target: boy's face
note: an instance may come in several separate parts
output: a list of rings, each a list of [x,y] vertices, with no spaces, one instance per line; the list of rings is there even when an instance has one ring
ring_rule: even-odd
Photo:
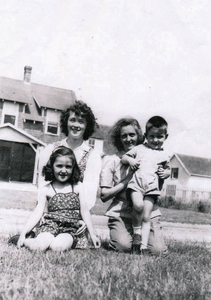
[[[167,127],[165,126],[163,126],[158,128],[154,127],[153,127],[149,130],[148,131],[145,136],[147,140],[147,143],[149,147],[156,150],[160,150],[161,149],[164,142],[167,138],[168,136],[166,132],[167,132]]]

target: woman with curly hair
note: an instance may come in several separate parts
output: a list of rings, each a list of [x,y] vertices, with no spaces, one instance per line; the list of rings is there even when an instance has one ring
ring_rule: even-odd
[[[101,155],[90,147],[89,147],[85,141],[94,133],[95,128],[97,125],[96,119],[90,107],[86,104],[81,101],[77,101],[67,109],[61,113],[61,117],[60,121],[61,125],[61,130],[66,136],[66,138],[58,142],[53,143],[46,146],[42,152],[40,156],[39,165],[40,172],[39,181],[39,187],[40,187],[47,183],[44,181],[44,177],[41,175],[43,166],[46,164],[51,154],[54,149],[60,146],[64,146],[72,149],[75,155],[81,174],[80,180],[83,184],[85,192],[86,202],[89,209],[91,209],[95,204],[97,191],[99,183],[99,176],[101,169]]]
[[[108,224],[110,235],[110,241],[109,245],[111,249],[118,251],[131,251],[133,238],[132,215],[132,203],[126,196],[126,188],[133,175],[133,171],[128,166],[121,163],[121,156],[137,145],[143,143],[144,139],[140,126],[137,120],[132,118],[122,118],[114,124],[110,132],[111,141],[118,153],[117,155],[107,156],[103,158],[102,168],[100,181],[101,193],[101,198],[104,203],[112,199],[111,203],[106,213],[109,218]],[[163,239],[160,221],[161,214],[155,205],[151,215],[151,228],[148,246],[149,252],[154,255],[163,255],[167,253],[167,248]]]

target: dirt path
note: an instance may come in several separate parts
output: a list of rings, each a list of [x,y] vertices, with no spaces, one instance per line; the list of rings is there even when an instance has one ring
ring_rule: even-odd
[[[204,242],[211,245],[211,225],[197,225],[176,223],[162,222],[164,237],[168,239],[174,239],[182,241],[186,240],[191,241]],[[0,209],[0,236],[8,237],[21,231],[24,225],[32,212],[24,210],[16,209]],[[108,218],[104,216],[100,216],[92,215],[93,223],[98,234],[103,238],[109,238],[109,233],[107,223]]]

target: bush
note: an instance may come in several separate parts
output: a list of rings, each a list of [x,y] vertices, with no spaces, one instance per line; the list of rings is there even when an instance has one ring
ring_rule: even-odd
[[[181,198],[177,198],[170,196],[163,196],[165,197],[160,197],[158,201],[158,205],[161,207],[174,209],[183,210],[187,210],[199,212],[204,213],[211,213],[211,199],[206,201],[201,201],[203,200],[197,201],[195,199],[191,199],[191,201],[190,202],[186,202]]]
[[[205,205],[202,201],[199,201],[198,205],[197,203],[197,208],[199,212],[203,212],[203,214],[206,210]]]

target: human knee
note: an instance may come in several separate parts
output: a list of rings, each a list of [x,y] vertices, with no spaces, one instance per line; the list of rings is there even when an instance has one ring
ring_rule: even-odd
[[[131,241],[128,241],[130,240],[122,237],[120,237],[116,240],[112,240],[111,238],[110,243],[111,248],[117,251],[122,252],[129,252],[131,249]]]
[[[149,214],[144,214],[143,218],[143,222],[148,223],[150,223],[151,219]]]
[[[54,237],[51,233],[45,232],[44,233],[40,233],[35,239],[37,250],[43,251],[47,250],[52,242],[52,241],[54,238]]]
[[[66,234],[62,235],[62,234],[58,236],[51,242],[50,247],[53,251],[57,251],[58,252],[67,250],[71,248],[73,244],[73,238],[70,234]]]
[[[142,212],[144,208],[144,207],[143,203],[134,203],[133,206],[133,210],[134,208],[135,212],[139,213],[143,213]]]

